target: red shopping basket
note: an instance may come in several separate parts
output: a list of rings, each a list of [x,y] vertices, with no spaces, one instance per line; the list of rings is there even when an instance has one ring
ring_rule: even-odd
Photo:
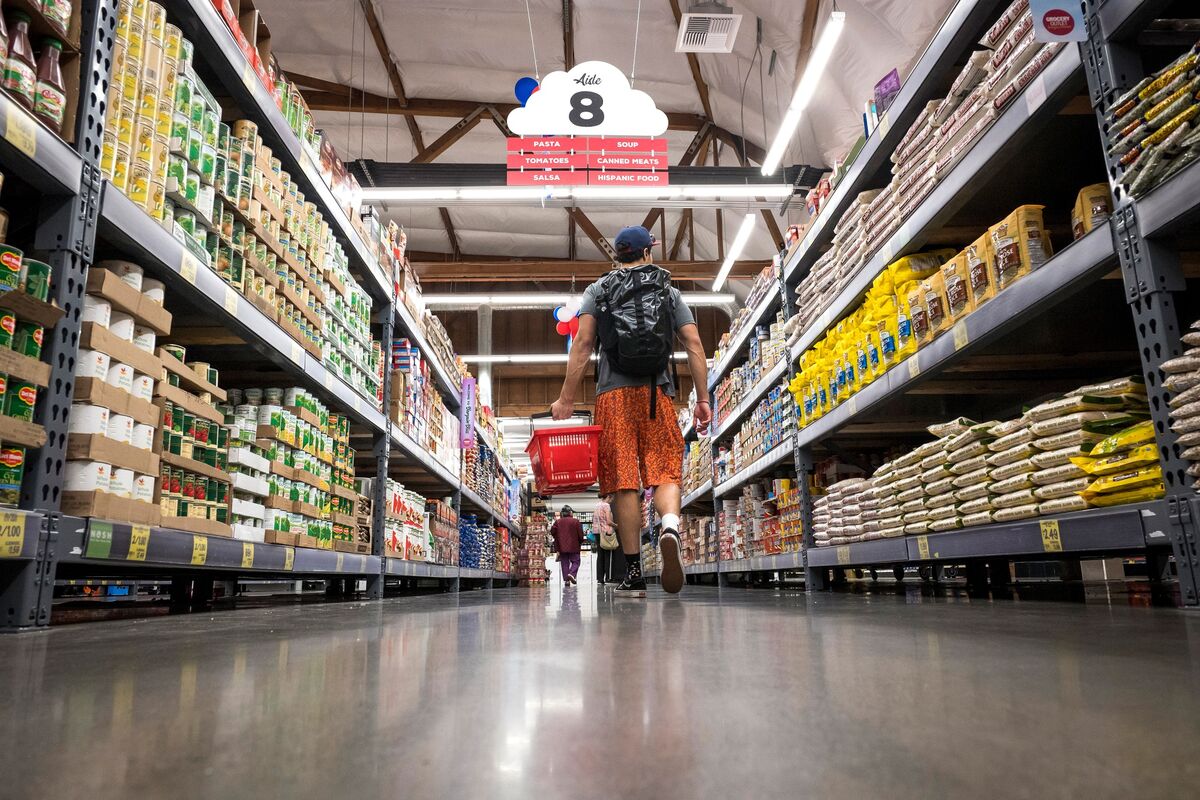
[[[599,436],[602,428],[594,425],[533,430],[526,451],[530,458],[538,494],[549,495],[573,493],[587,491],[597,480]],[[544,418],[548,414],[535,414],[531,419]],[[591,417],[587,412],[575,412],[584,416]]]

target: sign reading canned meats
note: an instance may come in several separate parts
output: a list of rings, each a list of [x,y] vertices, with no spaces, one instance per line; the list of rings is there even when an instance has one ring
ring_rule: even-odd
[[[1087,41],[1086,25],[1079,3],[1074,0],[1031,0],[1030,5],[1034,24],[1035,40],[1046,42]]]
[[[523,136],[559,136],[570,135],[651,137],[661,135],[668,127],[667,115],[657,108],[653,99],[646,93],[632,88],[623,72],[611,64],[600,61],[587,61],[577,65],[569,71],[557,71],[547,74],[522,107],[514,109],[507,117],[508,126],[517,134]]]

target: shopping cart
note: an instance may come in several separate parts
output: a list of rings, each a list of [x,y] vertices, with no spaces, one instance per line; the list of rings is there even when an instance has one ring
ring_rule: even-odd
[[[596,482],[598,466],[598,449],[601,426],[590,425],[580,426],[534,429],[526,449],[531,461],[537,491],[543,495],[552,495],[582,492],[590,488]],[[550,417],[548,413],[532,414],[531,421]],[[585,411],[574,413],[586,417],[591,421],[591,414]]]

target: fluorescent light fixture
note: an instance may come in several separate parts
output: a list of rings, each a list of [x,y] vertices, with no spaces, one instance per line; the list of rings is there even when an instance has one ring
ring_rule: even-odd
[[[679,197],[685,187],[675,186],[580,186],[572,190],[573,197],[577,199],[669,199]]]
[[[761,197],[769,199],[781,199],[791,196],[794,191],[792,186],[784,184],[765,184],[759,185],[745,184],[743,185],[691,185],[681,187],[683,196],[689,198],[752,198]]]
[[[845,26],[845,12],[833,11],[826,23],[806,65],[805,70],[786,112],[773,142],[761,167],[761,173],[765,176],[775,173],[805,109],[812,99],[831,58],[836,44]]]
[[[684,199],[748,198],[782,199],[793,195],[793,187],[787,184],[739,184],[723,185],[701,184],[685,184],[669,186],[494,186],[418,188],[380,187],[361,190],[363,202],[390,202],[394,203],[439,201],[450,202],[562,201],[579,200],[614,201],[631,200],[654,201],[676,201]]]
[[[363,202],[397,200],[421,201],[438,200],[452,200],[457,198],[458,194],[457,190],[452,188],[406,189],[375,188],[362,190],[362,198]]]
[[[549,188],[537,187],[503,186],[505,187],[469,187],[458,190],[458,199],[469,200],[518,199],[540,199],[553,197],[553,193]]]
[[[422,296],[424,304],[427,308],[470,308],[484,306],[501,309],[540,308],[552,308],[566,304],[573,296],[568,293],[542,292],[544,293],[502,293],[480,294],[463,293],[449,294],[427,294]],[[708,292],[682,292],[683,301],[690,306],[720,306],[736,303],[736,298],[733,294]]]
[[[712,287],[714,291],[719,290],[723,285],[734,264],[741,254],[755,226],[756,214],[747,214],[744,219],[727,253],[724,261],[715,279]]]

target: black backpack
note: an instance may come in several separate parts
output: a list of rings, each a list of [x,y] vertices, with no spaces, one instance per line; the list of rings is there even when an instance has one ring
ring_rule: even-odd
[[[655,264],[626,268],[619,268],[608,273],[602,281],[597,304],[598,344],[614,370],[625,375],[647,378],[650,402],[650,418],[656,418],[657,376],[672,363],[674,340],[675,301],[671,287],[671,273]]]

